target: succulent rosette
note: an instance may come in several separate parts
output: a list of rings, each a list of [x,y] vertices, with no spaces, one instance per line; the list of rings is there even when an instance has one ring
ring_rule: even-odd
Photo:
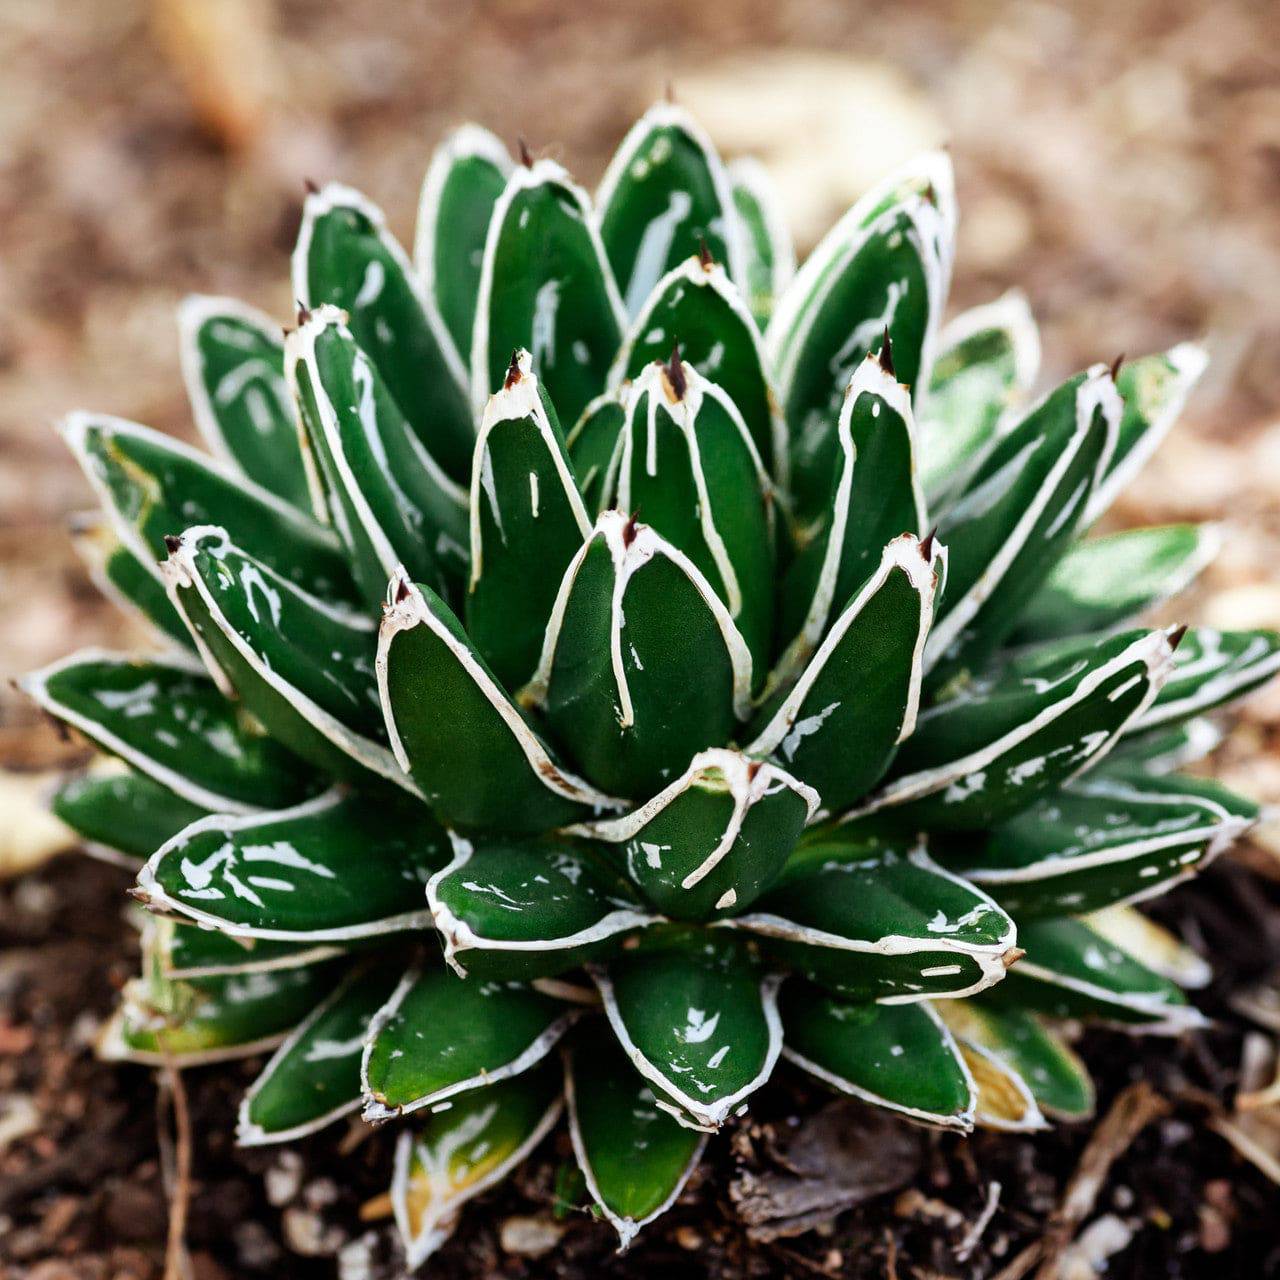
[[[445,1239],[462,1203],[506,1174],[565,1116],[589,1194],[626,1241],[676,1199],[711,1134],[745,1109],[782,1060],[839,1091],[934,1126],[1028,1129],[1091,1111],[1092,1085],[1060,1026],[1079,1017],[1171,1034],[1200,1021],[1180,987],[1203,979],[1203,965],[1131,905],[1193,875],[1255,819],[1255,806],[1210,781],[1174,772],[1217,741],[1208,714],[1280,667],[1276,635],[1159,628],[1133,621],[1186,584],[1214,551],[1215,530],[1185,524],[1096,535],[1090,530],[1169,428],[1205,360],[1194,346],[1082,372],[1035,398],[1039,343],[1026,303],[1015,294],[944,321],[957,221],[949,160],[929,154],[882,181],[836,224],[800,269],[759,166],[727,166],[684,112],[663,103],[635,124],[592,199],[554,162],[512,159],[492,135],[468,126],[443,143],[427,172],[412,259],[367,198],[336,184],[308,196],[293,265],[295,329],[227,299],[191,298],[179,313],[184,371],[207,455],[137,424],[84,412],[63,427],[102,507],[78,532],[102,589],[155,626],[152,654],[81,653],[27,678],[29,693],[117,762],[67,782],[54,808],[97,851],[137,864],[146,960],[102,1042],[119,1059],[200,1064],[275,1050],[240,1111],[241,1142],[281,1143],[356,1112],[401,1126],[391,1196],[412,1266]]]

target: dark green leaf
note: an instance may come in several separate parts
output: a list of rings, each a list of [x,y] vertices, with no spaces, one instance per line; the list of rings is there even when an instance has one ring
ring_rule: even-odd
[[[1159,774],[1170,772],[1202,760],[1220,745],[1224,736],[1223,729],[1210,718],[1194,718],[1181,723],[1128,734],[1115,745],[1112,757],[1114,761],[1140,764],[1148,773]]]
[[[746,266],[743,290],[757,325],[763,330],[771,316],[774,305],[792,279],[795,269],[795,248],[782,214],[777,188],[762,165],[752,158],[746,157],[729,164],[729,173],[734,203],[746,233]]]
[[[150,949],[162,975],[167,978],[181,979],[230,976],[312,965],[342,955],[346,947],[333,943],[294,943],[272,940],[236,937],[195,924],[183,923],[172,917],[147,916],[144,923],[144,951]]]
[[[616,478],[611,476],[626,415],[623,405],[615,394],[607,393],[596,398],[589,403],[567,438],[567,446],[587,511],[592,518],[611,505]]]

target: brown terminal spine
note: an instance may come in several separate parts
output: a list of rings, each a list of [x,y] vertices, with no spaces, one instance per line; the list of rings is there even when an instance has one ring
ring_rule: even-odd
[[[886,324],[883,334],[882,346],[878,354],[878,361],[883,371],[892,377],[896,377],[892,354],[892,349],[889,329]]]
[[[509,390],[521,381],[522,375],[519,365],[519,353],[518,349],[513,349],[507,371],[504,380],[504,389]]]
[[[673,347],[669,363],[663,367],[668,382],[677,400],[684,400],[688,387],[687,378],[680,355],[678,341]]]

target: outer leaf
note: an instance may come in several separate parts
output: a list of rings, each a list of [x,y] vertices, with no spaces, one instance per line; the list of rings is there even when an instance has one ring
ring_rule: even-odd
[[[207,810],[241,813],[296,802],[314,788],[309,770],[275,742],[246,727],[213,683],[189,661],[179,658],[137,658],[88,648],[23,678],[19,686],[49,713],[75,728],[100,747],[191,804]]]
[[[973,1082],[953,1038],[931,1004],[857,1004],[834,997],[806,983],[791,980],[783,990],[781,1005],[785,1033],[784,1056],[838,1091],[934,1125],[968,1131],[973,1127]],[[941,1006],[960,1005],[962,1001],[940,1001]]]
[[[897,809],[894,820],[913,828],[979,829],[1006,819],[1099,761],[1120,735],[1151,704],[1172,668],[1172,650],[1165,632],[1125,633],[1103,642],[1091,642],[1045,660],[1016,661],[1003,675],[932,707],[918,719],[917,730],[896,760],[893,779],[852,816]]]
[[[630,327],[609,373],[610,386],[616,391],[655,361],[665,360],[677,345],[682,360],[723,390],[737,408],[768,471],[781,484],[785,484],[786,432],[763,344],[744,301],[723,268],[710,259],[690,257],[660,279]]]
[[[560,768],[517,707],[508,698],[446,604],[428,588],[412,584],[400,574],[392,582],[380,632],[376,668],[384,714],[395,755],[444,822],[496,832],[536,833],[622,805]]]
[[[395,985],[397,970],[385,963],[354,968],[284,1041],[243,1098],[238,1116],[237,1139],[244,1146],[291,1141],[315,1132],[356,1110],[360,1102],[360,1059],[371,1018]]]
[[[658,910],[671,918],[700,920],[738,913],[756,899],[775,880],[804,826],[818,806],[818,794],[779,767],[727,749],[710,749],[696,755],[683,775],[648,802],[624,816],[576,828],[577,833],[621,845],[629,878]]]
[[[884,549],[879,566],[842,612],[796,683],[765,704],[753,726],[756,735],[747,750],[753,754],[771,754],[820,794],[823,813],[838,812],[863,795],[885,773],[898,743],[910,736],[915,725],[921,682],[921,658],[931,620],[941,552],[935,544],[921,545],[912,534],[903,534]]]
[[[770,318],[774,304],[789,284],[795,272],[795,251],[790,232],[783,218],[777,189],[764,166],[750,156],[730,163],[729,173],[734,203],[746,232],[746,266],[744,292],[757,325],[763,330]]]
[[[469,354],[486,237],[493,211],[514,166],[506,147],[491,132],[475,124],[465,124],[446,136],[435,150],[421,190],[414,251],[415,264],[425,292],[432,296],[457,349]]]
[[[144,951],[153,956],[159,972],[164,978],[181,980],[242,975],[313,965],[343,954],[344,946],[328,943],[292,943],[270,940],[236,937],[195,924],[181,923],[176,918],[151,916],[144,914]]]
[[[812,980],[849,999],[909,1002],[940,994],[965,996],[1000,980],[1015,954],[1015,924],[986,894],[949,873],[903,839],[892,843],[875,836],[839,832],[816,836],[795,853],[780,884],[760,900],[755,911],[727,923],[765,939],[769,951]]]
[[[596,848],[560,837],[532,843],[490,839],[476,846],[455,838],[455,859],[429,881],[427,894],[434,920],[445,944],[445,958],[459,973],[476,979],[527,980],[556,975],[616,947],[627,934],[647,926],[655,918],[644,913],[626,881]]]
[[[280,326],[264,313],[234,299],[193,295],[185,298],[178,311],[182,371],[196,424],[214,454],[294,506],[307,507],[307,483],[300,449],[293,401],[284,376],[284,347]]]
[[[1092,773],[1042,800],[991,833],[983,845],[960,863],[963,875],[982,886],[1019,920],[1083,912],[1154,896],[1197,873],[1255,822],[1257,807],[1208,781],[1174,776],[1152,777],[1137,768],[1114,767]]]
[[[581,1011],[527,988],[512,984],[460,979],[457,975],[438,969],[410,969],[379,1012],[370,1029],[359,1074],[365,1099],[364,1119],[377,1122],[439,1104],[462,1093],[487,1086],[530,1069],[547,1055]]]
[[[624,326],[624,313],[585,194],[555,163],[543,159],[530,167],[517,167],[495,208],[486,242],[471,354],[472,399],[476,410],[502,385],[512,350],[530,349],[534,368],[564,420],[574,422],[601,388]]]
[[[526,1158],[553,1127],[562,1109],[559,1072],[551,1063],[537,1071],[458,1097],[449,1108],[428,1116],[416,1132],[404,1131],[398,1141],[391,1195],[397,1225],[405,1245],[407,1270],[414,1271],[451,1235],[460,1205],[497,1183]]]
[[[474,439],[474,427],[467,401],[465,367],[438,312],[434,298],[423,289],[404,250],[387,230],[382,212],[358,192],[335,183],[308,196],[292,262],[293,294],[304,311],[330,304],[345,312],[352,335],[378,368],[381,378],[422,445],[448,476],[461,483],[466,481]]]
[[[449,856],[445,835],[420,808],[390,796],[358,797],[336,789],[292,809],[240,818],[214,816],[198,821],[160,848],[138,876],[138,891],[149,906],[173,912],[235,936],[308,942],[345,941],[425,927],[431,918],[422,901],[422,887]]]
[[[670,367],[651,363],[635,382],[622,435],[615,505],[623,512],[644,512],[646,524],[687,556],[717,591],[750,649],[757,682],[763,681],[772,652],[774,614],[774,491],[740,413],[722,389],[702,377],[692,366],[677,362]]]
[[[615,393],[607,393],[592,399],[567,437],[567,445],[587,511],[592,519],[612,504],[616,467],[617,449],[627,412]]]
[[[952,549],[946,597],[926,650],[926,667],[936,688],[957,674],[980,669],[1015,627],[1019,609],[1041,585],[1065,549],[1112,454],[1121,405],[1108,369],[1100,365],[1068,380],[1037,405],[989,451],[940,525],[940,534]]]
[[[1182,591],[1215,557],[1222,542],[1218,526],[1180,524],[1130,530],[1079,542],[1064,555],[1019,620],[1014,639],[1021,643],[1106,631]]]
[[[529,352],[518,353],[503,385],[486,407],[477,446],[471,484],[471,572],[466,604],[467,633],[507,689],[518,690],[535,671],[562,574],[591,531],[591,522],[575,481],[558,420],[533,370]]]
[[[640,1230],[673,1205],[700,1160],[707,1138],[676,1121],[659,1106],[648,1083],[635,1072],[613,1036],[600,1020],[594,1020],[576,1037],[565,1057],[565,1087],[573,1149],[592,1196],[618,1232],[624,1250]]]
[[[747,232],[738,215],[728,174],[710,139],[687,113],[671,103],[659,102],[631,128],[612,159],[597,193],[601,238],[629,315],[636,315],[662,275],[705,245],[710,255],[727,264],[734,280],[746,286],[748,254]]]
[[[655,1090],[657,1105],[692,1127],[714,1131],[769,1078],[782,1046],[782,1028],[777,1009],[778,977],[761,976],[745,948],[734,937],[698,931],[674,938],[662,946],[621,955],[605,969],[592,969],[610,1023],[629,1060]]]
[[[239,698],[274,738],[323,770],[348,780],[368,782],[371,774],[413,791],[385,743],[373,669],[374,630],[370,619],[306,594],[231,544],[222,528],[196,527],[173,541],[170,558],[164,567],[172,601],[186,621],[209,670],[226,697]]]
[[[351,579],[334,534],[270,492],[228,472],[182,442],[133,423],[103,415],[76,413],[66,418],[60,430],[95,489],[118,539],[161,580],[156,562],[166,553],[165,539],[193,525],[217,523],[226,527],[239,545],[297,585],[327,598],[347,598]]]
[[[1175,934],[1154,922],[1132,906],[1118,905],[1089,913],[1081,919],[1092,931],[1131,955],[1140,956],[1148,968],[1184,989],[1199,989],[1208,985],[1213,977],[1213,969],[1209,963]]]
[[[689,558],[648,528],[614,510],[600,516],[592,537],[573,560],[561,584],[538,670],[527,692],[533,704],[542,706],[558,739],[594,782],[614,793],[642,794],[663,786],[683,770],[693,752],[727,741],[748,709],[753,666],[748,648],[714,589]]]
[[[1114,747],[1115,762],[1140,764],[1147,772],[1154,774],[1168,773],[1204,759],[1222,743],[1224,732],[1220,726],[1208,718],[1198,718],[1165,727],[1127,735]]]

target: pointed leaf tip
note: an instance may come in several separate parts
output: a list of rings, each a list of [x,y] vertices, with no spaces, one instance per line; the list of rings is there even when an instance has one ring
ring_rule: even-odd
[[[639,529],[639,510],[631,514],[622,532],[622,540],[624,548],[629,548],[635,540]]]
[[[526,141],[523,136],[518,136],[517,141],[518,153],[521,165],[526,168],[531,168],[534,162]]]
[[[881,367],[889,376],[896,376],[892,356],[892,347],[889,328],[886,324],[884,328],[882,346],[877,357]]]
[[[513,348],[509,365],[504,381],[504,390],[510,390],[520,382],[522,375],[519,363],[519,349]]]
[[[681,401],[685,398],[688,388],[687,376],[680,355],[679,343],[677,341],[673,346],[669,362],[663,366],[667,381],[674,397],[677,401]]]
[[[304,188],[308,195],[318,195],[320,191],[319,185],[309,176],[304,179]]]
[[[1121,369],[1127,356],[1122,351],[1114,360],[1110,366],[1110,375],[1113,382],[1117,380]]]
[[[1168,631],[1167,636],[1171,652],[1176,651],[1189,630],[1187,624],[1180,624],[1173,627]]]
[[[934,548],[937,532],[937,526],[934,526],[919,545],[920,552],[922,557],[927,564],[932,561]]]
[[[710,269],[714,264],[714,259],[706,241],[705,237],[700,237],[698,255],[701,266],[705,269]]]
[[[163,536],[163,540],[166,550],[171,554],[177,552],[181,545],[181,538],[178,536],[167,534]]]

